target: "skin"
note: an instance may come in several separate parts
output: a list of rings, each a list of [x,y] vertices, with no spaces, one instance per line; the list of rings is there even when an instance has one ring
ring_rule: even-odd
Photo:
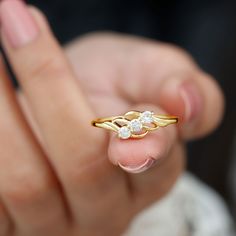
[[[186,141],[204,136],[215,129],[221,120],[223,112],[223,96],[218,86],[211,77],[199,69],[191,57],[181,49],[174,46],[141,38],[111,33],[98,33],[85,36],[73,42],[63,50],[53,36],[44,17],[37,9],[29,8],[40,30],[40,35],[32,42],[17,50],[11,47],[2,33],[2,44],[22,88],[17,95],[9,82],[2,60],[0,70],[1,75],[0,86],[0,113],[3,118],[0,123],[0,235],[28,236],[27,235],[61,236],[88,235],[119,235],[127,228],[129,223],[137,213],[169,192],[184,169]],[[122,114],[131,109],[144,110],[152,110],[156,113],[168,113],[178,115],[181,121],[178,126],[172,125],[152,133],[140,140],[118,140],[115,135],[101,129],[91,127],[90,122],[93,118]],[[186,106],[178,90],[179,86],[171,86],[185,82],[195,85],[201,95],[203,104],[200,111],[190,120],[186,115]],[[128,174],[118,167],[116,163],[134,164],[142,161],[151,156],[158,160],[154,167],[140,174]]]

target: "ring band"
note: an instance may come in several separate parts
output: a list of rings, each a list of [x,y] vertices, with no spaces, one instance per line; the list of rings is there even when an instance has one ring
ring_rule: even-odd
[[[122,116],[115,116],[104,118],[98,118],[92,121],[91,124],[96,127],[102,128],[114,131],[118,134],[118,137],[122,139],[137,138],[142,138],[147,135],[149,131],[154,131],[160,127],[164,127],[178,122],[178,117],[174,116],[166,115],[157,115],[153,113],[155,112],[149,111],[142,111],[144,112],[136,111],[130,111]]]

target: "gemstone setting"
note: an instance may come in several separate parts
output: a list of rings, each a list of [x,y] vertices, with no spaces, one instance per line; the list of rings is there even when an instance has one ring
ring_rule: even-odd
[[[118,134],[119,138],[124,139],[128,139],[134,135],[137,135],[142,134],[146,127],[147,126],[151,125],[154,121],[153,114],[155,114],[151,111],[143,111],[143,112],[139,114],[139,116],[133,119],[128,119],[125,125],[121,126],[118,131]]]
[[[141,132],[143,127],[142,124],[142,122],[138,119],[134,119],[130,121],[129,125],[132,132]]]
[[[140,114],[140,118],[139,118],[142,123],[145,124],[151,124],[153,121],[153,112],[149,111],[145,111]]]
[[[118,134],[119,138],[123,139],[127,139],[130,138],[131,134],[131,131],[129,127],[127,126],[123,126],[119,129]]]

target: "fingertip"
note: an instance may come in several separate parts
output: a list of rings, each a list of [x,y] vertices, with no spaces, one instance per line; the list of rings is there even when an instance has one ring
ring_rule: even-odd
[[[124,140],[120,139],[115,135],[111,135],[108,151],[108,155],[110,160],[114,165],[118,165],[124,170],[131,173],[139,173],[144,171],[152,166],[159,160],[165,157],[168,153],[172,145],[174,136],[173,127],[164,127],[166,128],[161,128],[154,132],[147,134],[144,138],[140,139],[130,139]]]
[[[200,77],[202,77],[197,81],[199,85],[199,86],[202,91],[202,94],[204,102],[204,108],[200,115],[199,120],[194,127],[195,136],[197,137],[201,137],[206,135],[212,132],[219,126],[222,121],[224,114],[225,104],[225,100],[224,95],[220,86],[215,79],[211,76],[205,73],[201,73]]]
[[[185,139],[192,139],[199,138],[208,134],[214,130],[220,123],[222,119],[224,108],[224,100],[222,92],[218,84],[213,78],[206,74],[200,71],[196,71],[191,74],[180,77],[175,77],[169,78],[162,84],[159,95],[159,104],[166,110],[171,114],[177,115],[180,119],[179,126],[181,136]]]

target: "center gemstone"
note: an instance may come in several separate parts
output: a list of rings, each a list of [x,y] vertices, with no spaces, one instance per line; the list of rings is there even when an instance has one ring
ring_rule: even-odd
[[[141,121],[137,119],[134,119],[130,121],[129,125],[133,133],[134,132],[138,132],[142,131],[142,125]]]

